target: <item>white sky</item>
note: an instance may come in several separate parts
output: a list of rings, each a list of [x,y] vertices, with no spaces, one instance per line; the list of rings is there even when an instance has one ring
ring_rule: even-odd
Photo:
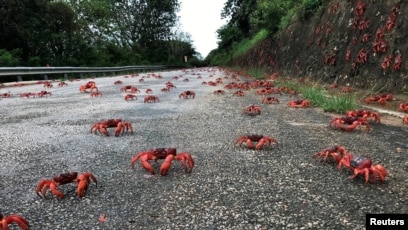
[[[193,45],[198,53],[199,52],[204,59],[211,50],[218,48],[217,41],[217,35],[216,30],[227,23],[225,20],[221,20],[221,11],[224,6],[225,0],[181,0],[180,2],[181,8],[179,14],[182,31],[190,34],[193,41]]]

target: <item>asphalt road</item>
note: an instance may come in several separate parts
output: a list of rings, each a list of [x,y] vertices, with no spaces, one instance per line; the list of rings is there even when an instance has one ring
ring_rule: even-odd
[[[225,95],[214,95],[212,91],[221,89],[232,80],[232,73],[215,68],[206,68],[141,74],[135,77],[125,76],[82,80],[68,83],[66,87],[43,88],[41,84],[0,89],[0,93],[10,92],[14,97],[0,99],[0,160],[0,210],[5,216],[15,214],[23,216],[30,223],[30,229],[365,229],[365,213],[408,213],[407,188],[408,154],[407,127],[387,122],[372,125],[372,129],[368,134],[359,130],[344,132],[330,128],[328,124],[334,114],[323,113],[319,108],[292,109],[286,106],[287,102],[302,96],[274,95],[280,100],[279,104],[266,105],[259,103],[262,97],[256,94],[254,89],[245,92],[245,97],[233,97],[234,90],[226,90]],[[350,181],[351,172],[346,169],[339,171],[334,163],[317,161],[311,157],[315,152],[340,144],[356,155],[369,155],[375,164],[383,164],[390,173],[384,183],[366,184],[361,176]],[[179,162],[174,162],[167,176],[151,175],[137,164],[133,171],[129,161],[135,154],[156,147],[175,147],[180,152],[189,152],[196,162],[192,173],[185,173]],[[83,199],[77,197],[75,183],[59,186],[66,198],[60,199],[47,192],[46,199],[38,197],[34,190],[41,179],[49,179],[58,174],[71,171],[92,172],[98,180],[98,187],[91,183]],[[117,137],[91,134],[90,129],[93,123],[110,118],[121,118],[132,123],[135,133]],[[251,150],[232,146],[235,138],[248,133],[255,133],[275,138],[280,143],[264,150]],[[80,93],[78,87],[90,80],[94,80],[103,96],[93,98],[87,93]],[[123,85],[134,85],[141,90],[135,101],[124,101]],[[244,107],[253,103],[261,104],[262,112],[260,116],[247,116],[242,113]],[[20,93],[42,91],[50,91],[53,95],[43,98],[19,98]],[[160,99],[159,103],[143,103],[146,88],[151,88]],[[179,94],[185,90],[193,90],[197,94],[194,99],[180,99]],[[216,86],[202,85],[203,81],[213,81],[221,77],[223,83]],[[160,92],[168,80],[177,87],[167,92]],[[161,161],[151,163],[157,172]],[[122,85],[113,85],[116,80],[123,80]],[[10,229],[19,229],[13,224]],[[105,215],[105,221],[98,220]]]

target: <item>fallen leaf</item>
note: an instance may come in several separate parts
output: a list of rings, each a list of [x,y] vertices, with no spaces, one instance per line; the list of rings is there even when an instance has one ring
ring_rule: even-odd
[[[106,216],[104,213],[102,216],[101,214],[98,220],[101,222],[105,222],[106,220]]]

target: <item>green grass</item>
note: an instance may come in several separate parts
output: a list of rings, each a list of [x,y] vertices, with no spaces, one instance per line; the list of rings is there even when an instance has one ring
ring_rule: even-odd
[[[252,77],[256,79],[264,79],[265,77],[265,71],[263,69],[259,68],[252,68],[246,71],[246,73]]]
[[[329,112],[344,113],[350,110],[354,110],[358,107],[357,98],[355,95],[348,94],[344,94],[328,95],[325,89],[321,86],[307,85],[301,84],[294,81],[287,81],[285,82],[278,82],[277,85],[282,86],[286,86],[295,90],[301,93],[305,99],[307,99],[314,105],[322,108],[325,112]]]
[[[247,39],[241,42],[234,47],[233,56],[233,57],[237,57],[244,53],[253,47],[258,43],[267,37],[269,33],[266,29],[261,29],[256,35],[250,39]]]
[[[353,95],[346,95],[340,94],[338,95],[329,95],[320,106],[324,111],[328,111],[340,113],[344,113],[347,111],[351,110],[355,110],[358,106],[358,104],[355,96]]]

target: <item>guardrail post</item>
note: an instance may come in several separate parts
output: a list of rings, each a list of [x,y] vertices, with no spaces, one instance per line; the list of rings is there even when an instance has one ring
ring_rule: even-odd
[[[18,75],[20,76],[17,76],[17,82],[23,81],[22,76]]]
[[[48,80],[48,75],[45,74],[44,76],[44,80]]]
[[[83,79],[83,73],[80,73],[80,79]]]
[[[64,75],[64,80],[67,81],[68,81],[68,77],[66,73]]]

